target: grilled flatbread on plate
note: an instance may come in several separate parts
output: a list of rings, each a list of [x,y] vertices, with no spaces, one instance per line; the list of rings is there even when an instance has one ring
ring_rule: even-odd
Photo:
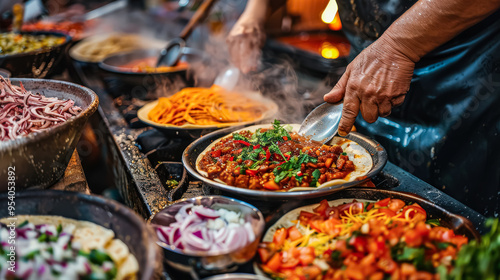
[[[342,147],[343,151],[348,154],[349,159],[354,162],[355,170],[350,173],[343,179],[337,179],[326,182],[320,185],[316,188],[308,187],[297,187],[289,189],[288,191],[299,191],[310,190],[329,187],[354,181],[361,177],[365,176],[373,168],[373,162],[370,153],[356,142],[340,137],[335,137],[329,142],[325,144],[330,145],[334,145],[336,144]],[[238,130],[211,143],[198,157],[196,161],[196,169],[203,177],[208,177],[208,173],[202,170],[201,169],[199,164],[201,160],[211,149],[214,146],[223,139],[230,137],[234,133],[245,131],[255,132],[260,128],[272,128],[272,125],[257,125]],[[285,124],[282,126],[292,126],[292,132],[296,132],[300,129],[300,124],[291,124],[289,125]],[[217,182],[226,184],[223,181],[217,180]]]
[[[119,239],[115,239],[115,235],[113,231],[91,222],[71,219],[58,216],[19,215],[15,217],[19,223],[27,221],[35,225],[48,224],[56,226],[61,224],[64,230],[73,235],[73,242],[79,242],[83,251],[88,252],[93,249],[100,249],[105,251],[115,263],[118,269],[116,280],[128,280],[137,279],[136,275],[139,270],[139,266],[137,260],[130,252],[126,244]],[[5,223],[11,222],[6,218],[2,218],[0,222]]]

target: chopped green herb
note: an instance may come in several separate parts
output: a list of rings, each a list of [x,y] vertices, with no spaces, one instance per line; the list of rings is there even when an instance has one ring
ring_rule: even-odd
[[[91,262],[98,265],[102,265],[103,262],[108,261],[112,261],[108,254],[99,250],[94,249],[89,253],[88,257]]]
[[[28,224],[28,220],[25,220],[25,221],[18,225],[17,227],[19,228],[23,227]]]
[[[318,180],[320,177],[321,175],[321,171],[320,173],[319,169],[315,169],[312,173],[312,176],[313,178],[310,184],[310,187],[317,187],[318,185]]]
[[[439,219],[430,219],[426,221],[426,225],[427,224],[434,226],[440,226],[440,222]]]

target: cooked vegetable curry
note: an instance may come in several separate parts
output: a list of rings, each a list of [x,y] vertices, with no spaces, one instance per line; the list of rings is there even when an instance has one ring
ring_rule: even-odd
[[[66,39],[65,37],[49,35],[31,35],[27,34],[7,33],[0,33],[0,55],[7,55],[23,53],[29,52],[41,49],[48,49],[57,45],[64,43]]]
[[[212,147],[211,151],[205,154],[199,163],[200,169],[208,173],[209,179],[218,179],[229,185],[242,188],[277,191],[286,190],[297,187],[309,187],[314,188],[328,181],[344,178],[355,169],[354,164],[339,145],[328,146],[305,138],[280,125],[279,121],[275,121],[272,129],[260,129],[255,132],[245,131],[234,133],[229,137],[223,139]]]

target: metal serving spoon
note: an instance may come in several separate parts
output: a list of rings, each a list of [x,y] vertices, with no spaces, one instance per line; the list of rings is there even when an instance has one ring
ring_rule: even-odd
[[[237,84],[240,77],[240,73],[239,69],[233,66],[229,66],[220,72],[217,76],[214,82],[214,84],[215,84],[222,87],[229,91],[233,90]]]
[[[320,105],[308,114],[304,120],[301,125],[298,133],[305,136],[311,136],[311,140],[317,141],[322,143],[326,143],[330,140],[337,134],[342,113],[343,105],[343,101],[335,104],[326,103],[326,102]]]
[[[185,41],[190,35],[199,22],[203,21],[208,15],[210,11],[216,0],[207,0],[202,3],[188,23],[184,28],[180,34],[178,38],[173,39],[169,41],[165,47],[161,50],[160,55],[157,61],[156,67],[163,66],[173,66],[177,65],[183,54],[182,51],[186,44]]]

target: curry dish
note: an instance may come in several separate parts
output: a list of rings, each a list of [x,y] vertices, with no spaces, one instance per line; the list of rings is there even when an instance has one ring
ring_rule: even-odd
[[[310,140],[292,131],[292,127],[280,125],[279,121],[275,121],[272,128],[262,128],[255,131],[247,130],[242,130],[222,139],[214,144],[201,154],[197,163],[198,170],[208,178],[236,187],[258,190],[285,191],[298,188],[303,189],[315,189],[329,182],[338,180],[342,182],[355,180],[371,168],[371,158],[366,154],[355,154],[350,146],[349,140],[345,140],[344,146],[349,150],[349,155],[340,144],[324,145]],[[353,160],[363,163],[356,166]]]

